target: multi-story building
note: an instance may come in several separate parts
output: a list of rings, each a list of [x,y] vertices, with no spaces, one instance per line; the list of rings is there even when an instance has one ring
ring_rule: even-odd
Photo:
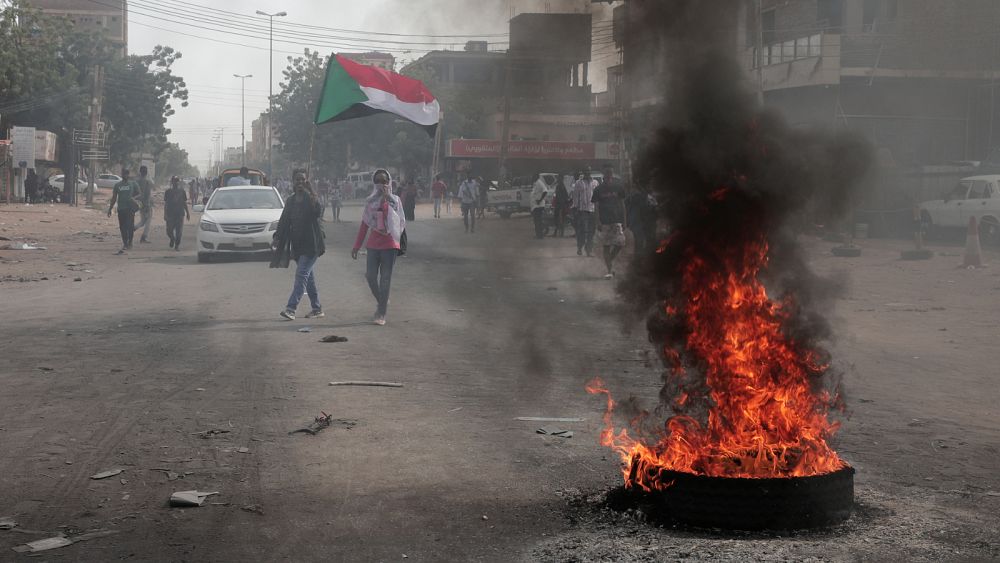
[[[48,15],[66,17],[79,28],[103,33],[107,38],[121,45],[123,55],[127,54],[128,42],[128,9],[126,0],[104,0],[97,2],[90,0],[29,0],[29,4]]]
[[[366,52],[364,53],[338,53],[342,56],[358,63],[383,69],[389,71],[394,71],[395,63],[395,58],[392,54],[380,52]]]
[[[917,166],[951,161],[984,159],[1000,142],[1000,131],[995,109],[1000,67],[1000,3],[993,0],[967,0],[948,2],[928,0],[763,0],[759,17],[754,9],[744,9],[739,42],[745,65],[756,83],[758,61],[761,65],[760,82],[767,105],[778,108],[795,124],[823,123],[857,130],[868,136],[884,156],[882,160],[900,166]]]

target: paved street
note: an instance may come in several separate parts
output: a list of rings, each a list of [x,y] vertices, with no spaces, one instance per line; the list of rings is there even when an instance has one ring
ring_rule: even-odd
[[[809,239],[817,270],[850,276],[850,292],[838,309],[837,363],[847,368],[848,412],[835,448],[858,469],[858,514],[843,534],[717,541],[706,535],[657,530],[596,509],[595,497],[621,483],[614,454],[597,444],[603,404],[583,392],[586,379],[599,374],[619,396],[635,393],[650,403],[659,389],[659,368],[641,360],[649,347],[641,325],[623,325],[599,261],[576,257],[571,239],[533,241],[529,218],[487,219],[475,235],[464,235],[459,219],[430,220],[425,205],[410,228],[410,255],[397,264],[387,327],[369,324],[375,304],[363,280],[363,262],[349,258],[360,209],[345,208],[345,224],[326,224],[329,251],[316,270],[326,320],[285,322],[278,317],[291,285],[291,270],[269,270],[265,261],[195,263],[193,222],[188,224],[186,251],[167,251],[162,222],[154,229],[152,245],[113,257],[118,242],[64,234],[48,241],[59,265],[71,255],[91,273],[42,281],[1,283],[0,374],[0,516],[13,516],[23,533],[0,531],[0,560],[28,560],[9,548],[65,530],[111,529],[121,533],[52,551],[46,560],[267,561],[554,561],[714,559],[978,560],[999,557],[1000,462],[995,361],[1000,270],[956,270],[961,248],[945,245],[932,262],[903,264],[896,259],[903,243],[870,241],[863,259],[842,263],[828,255],[828,244]],[[173,491],[218,491],[200,508],[170,508],[166,502]],[[289,433],[325,411],[338,420],[317,436]],[[404,388],[329,387],[336,380],[399,381]],[[585,418],[583,423],[518,422],[520,416]],[[572,439],[535,434],[540,425],[573,430]],[[0,251],[4,259],[47,260],[24,251]],[[125,472],[101,481],[89,476],[116,467]],[[347,343],[319,344],[321,336],[347,336]],[[80,210],[87,220],[101,221],[97,211]],[[18,221],[10,211],[0,221]]]

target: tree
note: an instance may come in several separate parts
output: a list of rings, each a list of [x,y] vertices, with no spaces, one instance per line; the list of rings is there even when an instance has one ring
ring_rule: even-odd
[[[400,169],[408,177],[418,176],[432,160],[433,142],[422,128],[391,114],[381,114],[359,119],[325,124],[317,127],[313,125],[315,111],[325,78],[326,59],[314,51],[306,50],[302,57],[289,57],[280,92],[274,99],[274,123],[281,150],[291,161],[306,165],[312,152],[313,176],[341,177],[356,164]]]
[[[198,169],[189,163],[189,156],[186,150],[180,148],[178,144],[174,143],[169,143],[159,156],[156,169],[156,179],[158,183],[165,184],[172,176],[185,177],[195,177],[200,175]]]

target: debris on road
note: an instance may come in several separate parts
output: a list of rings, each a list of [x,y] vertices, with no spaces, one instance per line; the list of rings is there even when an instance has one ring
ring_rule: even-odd
[[[47,250],[47,248],[45,247],[33,245],[26,243],[19,243],[15,244],[9,244],[2,246],[0,246],[0,250]]]
[[[241,453],[246,454],[250,452],[249,448],[245,447],[241,447],[236,450],[238,452],[236,453]]]
[[[542,427],[536,430],[536,433],[544,435],[548,435],[555,436],[563,438],[572,438],[574,434],[572,431],[560,429],[551,429]]]
[[[125,470],[118,468],[110,470],[104,471],[91,476],[90,478],[93,480],[99,480],[114,476],[121,474]]]
[[[0,517],[0,530],[11,530],[17,526],[17,522],[12,519],[14,518],[8,517]]]
[[[99,530],[69,537],[65,536],[58,536],[35,541],[13,547],[13,551],[20,553],[32,553],[65,547],[72,544],[93,539],[114,535],[120,532],[116,530]]]
[[[312,332],[312,328],[310,327],[303,327],[299,329],[298,328],[297,332],[302,333],[310,333]]]
[[[311,435],[315,435],[332,424],[332,415],[326,414],[325,412],[321,412],[321,416],[316,417],[312,423],[309,426],[297,429],[289,432],[290,435],[301,432],[310,434]]]
[[[258,504],[252,504],[241,507],[241,510],[254,513],[261,515],[264,515],[264,511],[262,506]]]
[[[214,429],[193,433],[191,435],[197,435],[202,438],[205,439],[211,438],[213,436],[232,432],[230,430]]]
[[[43,366],[40,366],[36,368],[40,371],[46,372],[50,372],[55,371],[55,368]]]
[[[179,507],[201,507],[208,496],[216,495],[220,492],[200,492],[195,490],[193,491],[182,491],[173,493],[169,500],[170,506]]]
[[[345,381],[341,382],[330,382],[329,386],[360,386],[383,387],[401,388],[404,386],[402,383],[394,382],[359,381],[358,381]]]
[[[451,312],[462,313],[466,311],[463,309],[448,309],[448,312]]]
[[[515,418],[516,421],[539,422],[585,422],[585,419],[581,418],[560,418],[538,417],[519,417]]]
[[[325,337],[320,340],[320,342],[325,343],[337,343],[348,342],[348,338],[335,335],[331,335]]]

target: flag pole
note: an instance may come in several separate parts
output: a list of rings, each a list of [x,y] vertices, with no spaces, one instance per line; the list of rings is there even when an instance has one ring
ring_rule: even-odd
[[[309,153],[307,165],[307,178],[311,178],[311,168],[313,159],[315,138],[315,134],[317,126],[314,124],[312,128],[311,133]]]

